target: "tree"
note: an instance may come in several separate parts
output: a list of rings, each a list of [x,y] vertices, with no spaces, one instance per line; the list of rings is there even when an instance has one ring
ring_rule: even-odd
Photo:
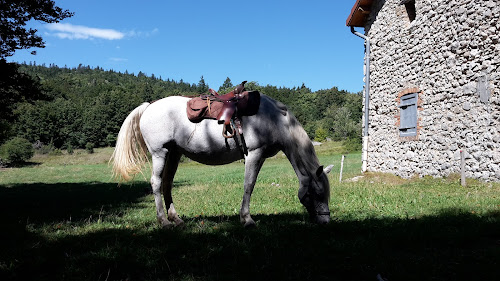
[[[325,113],[325,117],[322,121],[323,125],[327,128],[333,130],[332,135],[335,140],[343,140],[355,138],[359,138],[361,135],[361,128],[360,124],[361,120],[357,120],[352,118],[350,110],[344,106],[340,107],[336,104],[332,104]]]
[[[227,77],[223,84],[220,86],[218,91],[220,92],[224,92],[228,90],[228,89],[232,89],[234,87],[229,77]],[[227,91],[229,92],[231,90]]]
[[[28,49],[33,47],[44,48],[45,44],[41,36],[37,35],[37,30],[31,28],[27,29],[26,25],[30,20],[34,20],[49,23],[56,23],[66,18],[70,17],[74,14],[55,5],[54,1],[46,0],[2,0],[0,3],[0,59],[5,59],[5,57],[12,56],[17,49]]]
[[[18,72],[18,65],[6,62],[5,58],[13,55],[16,50],[37,47],[41,48],[45,47],[42,37],[36,34],[37,29],[26,29],[27,21],[34,20],[50,23],[58,22],[64,18],[71,17],[73,13],[56,6],[54,2],[49,0],[2,0],[0,3],[0,74],[0,104],[2,104],[3,110],[0,120],[0,143],[4,142],[11,133],[11,125],[13,121],[13,111],[18,103],[23,102],[36,100],[40,98],[39,82],[35,81],[28,75]]]
[[[202,75],[199,82],[198,81],[197,88],[197,92],[203,94],[201,93],[205,93],[207,92],[209,88],[207,84],[205,82],[203,75]]]
[[[315,132],[315,134],[314,139],[319,142],[322,142],[326,140],[328,136],[328,131],[322,127],[318,127]]]
[[[7,140],[11,135],[12,124],[14,123],[15,119],[13,112],[17,104],[24,102],[32,102],[41,99],[45,99],[46,97],[41,91],[39,81],[34,80],[31,76],[18,71],[18,65],[12,63],[8,63],[4,60],[0,59],[0,80],[0,103],[2,107],[2,112],[0,116],[0,144]]]
[[[34,152],[33,146],[31,144],[28,140],[21,138],[17,137],[10,140],[1,146],[0,147],[0,162],[6,161],[4,162],[15,164],[24,162],[28,160],[33,156]]]

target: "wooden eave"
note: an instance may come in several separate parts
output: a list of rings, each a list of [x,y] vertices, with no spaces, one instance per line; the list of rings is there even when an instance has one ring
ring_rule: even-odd
[[[374,0],[356,0],[356,1],[353,7],[349,16],[346,21],[346,26],[359,27],[364,27],[367,16],[370,14],[371,7]]]

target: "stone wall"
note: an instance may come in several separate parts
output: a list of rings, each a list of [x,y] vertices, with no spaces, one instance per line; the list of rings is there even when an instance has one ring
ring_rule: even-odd
[[[466,157],[466,176],[488,181],[500,181],[500,1],[466,0],[415,0],[416,17],[411,22],[407,9],[399,0],[375,0],[364,31],[371,40],[371,81],[368,171],[390,172],[403,177],[418,175],[445,176],[460,172],[460,149],[464,149]],[[419,92],[418,135],[411,139],[399,137],[399,115],[398,98],[407,91]]]

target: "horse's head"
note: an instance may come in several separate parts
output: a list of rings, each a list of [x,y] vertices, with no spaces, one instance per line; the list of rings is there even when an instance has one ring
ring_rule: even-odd
[[[324,169],[321,165],[314,174],[309,177],[307,184],[302,185],[298,195],[301,203],[304,205],[308,212],[312,221],[321,224],[327,224],[330,219],[329,201],[330,191],[329,181],[327,175],[333,167],[333,164]]]

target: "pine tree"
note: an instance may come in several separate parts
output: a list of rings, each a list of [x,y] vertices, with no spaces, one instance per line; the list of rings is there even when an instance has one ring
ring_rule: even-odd
[[[234,87],[229,77],[227,77],[223,84],[219,88],[219,92],[223,92],[227,90],[228,89],[232,89]]]
[[[203,75],[202,75],[199,82],[198,81],[197,88],[197,92],[201,94],[207,92],[209,88],[207,84],[205,82]]]

